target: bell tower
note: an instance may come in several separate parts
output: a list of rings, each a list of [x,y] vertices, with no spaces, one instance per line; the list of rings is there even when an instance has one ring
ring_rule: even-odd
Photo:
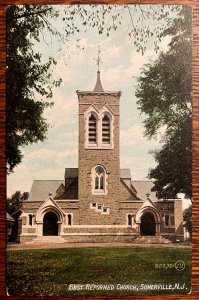
[[[119,147],[119,103],[121,91],[104,91],[101,81],[99,67],[100,58],[98,53],[98,62],[97,80],[93,91],[77,91],[79,106],[79,166],[78,177],[79,179],[78,194],[80,214],[80,225],[89,224],[93,225],[100,224],[114,224],[114,213],[116,209],[117,196],[119,192],[120,174]]]

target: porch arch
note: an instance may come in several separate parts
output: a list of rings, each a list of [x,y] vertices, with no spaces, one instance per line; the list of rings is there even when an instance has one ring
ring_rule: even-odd
[[[144,208],[138,211],[135,217],[136,222],[138,225],[138,230],[141,236],[142,235],[159,235],[160,233],[160,226],[161,218],[159,212],[153,207],[144,207]]]
[[[48,205],[48,206],[42,208],[38,210],[36,214],[35,219],[37,226],[37,236],[43,236],[61,235],[62,227],[62,223],[64,222],[64,218],[65,214],[60,210],[56,207],[52,205]]]

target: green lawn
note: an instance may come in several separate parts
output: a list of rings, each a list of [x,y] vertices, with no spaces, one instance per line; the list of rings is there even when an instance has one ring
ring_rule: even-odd
[[[38,295],[43,296],[48,295],[52,295],[56,296],[60,295],[132,295],[182,293],[188,293],[191,285],[191,249],[163,248],[150,248],[74,248],[13,251],[8,251],[7,258],[7,285],[11,295],[28,296]],[[173,264],[180,260],[184,261],[185,265],[184,270],[178,271]],[[161,284],[162,290],[154,290],[154,284]],[[69,284],[76,284],[72,286],[81,290],[69,290]],[[140,284],[147,284],[152,286],[142,286]],[[179,284],[177,288],[173,284]],[[109,290],[102,290],[105,288],[109,288]],[[172,287],[167,288],[171,283]],[[95,288],[92,284],[96,284]],[[165,291],[165,283],[167,285]]]

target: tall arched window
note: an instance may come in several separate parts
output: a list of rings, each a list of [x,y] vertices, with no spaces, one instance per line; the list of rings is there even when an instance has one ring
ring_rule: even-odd
[[[105,116],[102,119],[102,144],[110,144],[110,138],[111,140],[110,133],[111,135],[110,129],[111,131],[110,126],[110,119],[107,115],[103,115]]]
[[[95,194],[106,194],[107,192],[107,176],[105,168],[101,165],[96,165],[92,170],[92,193]]]
[[[95,190],[104,190],[104,189],[105,173],[104,168],[100,166],[97,166],[95,169]]]
[[[93,115],[95,114],[91,114],[90,118],[89,116],[88,125],[88,140],[89,144],[96,144],[97,142],[97,121],[95,116]]]

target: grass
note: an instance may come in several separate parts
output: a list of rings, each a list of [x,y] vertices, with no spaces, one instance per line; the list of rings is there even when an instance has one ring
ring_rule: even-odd
[[[47,249],[8,251],[7,258],[7,284],[10,295],[27,296],[44,296],[51,295],[55,296],[90,295],[143,295],[148,294],[152,295],[156,294],[183,293],[189,293],[191,286],[191,249],[167,248],[67,248],[63,249]],[[146,287],[146,290],[140,290],[140,284],[168,284],[166,285],[178,283],[184,288],[178,289],[172,285],[173,290],[156,290]],[[181,271],[177,270],[174,265],[179,259],[185,262],[185,269]],[[137,285],[138,290],[126,290],[127,285]],[[80,290],[69,290],[69,284],[76,284],[75,288],[80,288]],[[110,290],[103,290],[99,285],[107,285],[108,283]],[[94,286],[86,286],[86,284],[94,284],[98,286],[93,290],[90,289]],[[123,289],[118,289],[118,284],[124,284]],[[79,287],[76,285],[85,285]]]

